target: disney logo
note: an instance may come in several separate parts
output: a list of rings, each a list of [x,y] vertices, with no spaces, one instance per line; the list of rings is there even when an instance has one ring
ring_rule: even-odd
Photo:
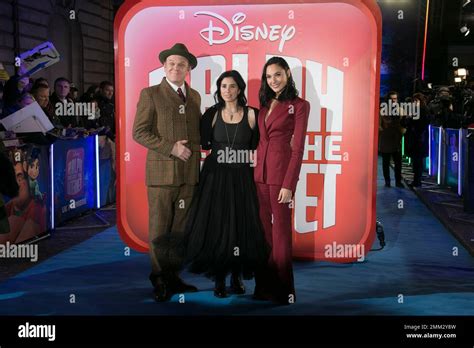
[[[231,21],[220,15],[209,11],[199,11],[193,14],[196,17],[200,15],[208,16],[218,20],[216,24],[210,18],[208,26],[200,31],[200,36],[209,43],[210,46],[217,44],[223,44],[228,42],[233,38],[237,41],[242,40],[247,41],[256,40],[268,40],[272,42],[279,40],[279,52],[283,51],[285,43],[293,38],[296,32],[295,27],[286,25],[272,25],[268,26],[264,23],[259,26],[248,25],[240,26],[245,20],[247,16],[243,13],[239,12],[233,15]]]

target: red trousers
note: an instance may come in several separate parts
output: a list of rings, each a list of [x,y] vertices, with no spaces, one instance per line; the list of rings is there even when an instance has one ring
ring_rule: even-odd
[[[257,289],[271,295],[271,297],[279,302],[287,302],[295,299],[294,279],[292,265],[292,241],[291,210],[288,204],[278,203],[278,196],[281,189],[280,185],[269,185],[260,183],[256,183],[258,199],[259,199],[259,214],[264,230],[266,240],[272,249],[267,268],[256,274],[255,280]]]

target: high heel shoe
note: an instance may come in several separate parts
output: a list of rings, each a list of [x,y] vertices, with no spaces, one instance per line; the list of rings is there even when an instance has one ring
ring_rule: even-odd
[[[232,274],[231,279],[231,288],[233,293],[238,294],[245,294],[246,290],[244,285],[243,284],[242,279],[240,274]]]
[[[223,298],[227,297],[226,285],[225,284],[225,279],[221,280],[216,280],[215,285],[214,292],[214,296],[219,298]]]

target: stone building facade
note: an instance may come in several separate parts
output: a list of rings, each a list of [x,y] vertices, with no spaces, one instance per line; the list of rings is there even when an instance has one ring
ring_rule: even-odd
[[[114,68],[113,33],[113,27],[114,11],[118,5],[117,1],[109,0],[0,0],[0,61],[11,76],[14,72],[15,55],[27,51],[46,41],[51,41],[59,52],[61,57],[60,62],[33,75],[34,78],[45,77],[52,84],[57,77],[63,76],[71,80],[77,87],[81,93],[92,84],[97,84],[104,80],[113,81]]]

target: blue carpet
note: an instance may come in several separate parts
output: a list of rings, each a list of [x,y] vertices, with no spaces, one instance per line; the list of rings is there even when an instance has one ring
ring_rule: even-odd
[[[253,301],[250,296],[254,286],[253,280],[246,282],[248,294],[221,299],[215,298],[212,293],[213,285],[208,279],[199,276],[183,273],[183,279],[197,286],[202,291],[184,296],[175,295],[169,303],[158,304],[153,301],[151,289],[148,279],[149,267],[148,255],[133,252],[127,257],[124,251],[125,246],[119,237],[115,226],[82,243],[59,254],[0,284],[0,315],[160,315],[164,314],[185,315],[225,314],[232,315],[474,315],[474,260],[468,253],[417,198],[409,189],[385,188],[380,163],[377,198],[377,216],[384,224],[387,246],[383,250],[369,253],[364,262],[351,264],[334,264],[322,262],[294,262],[297,302],[289,306],[276,306],[268,302]],[[405,209],[398,209],[398,199],[403,199]],[[458,255],[453,257],[453,248],[458,248]],[[379,247],[376,240],[374,247]]]

